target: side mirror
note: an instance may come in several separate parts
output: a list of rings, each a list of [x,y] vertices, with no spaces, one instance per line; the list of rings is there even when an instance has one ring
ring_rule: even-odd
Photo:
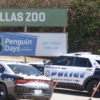
[[[45,60],[43,60],[44,65],[48,64],[47,63],[47,61]]]

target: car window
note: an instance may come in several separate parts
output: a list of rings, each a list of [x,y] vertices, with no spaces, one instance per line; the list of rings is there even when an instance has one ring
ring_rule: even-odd
[[[96,60],[99,65],[100,65],[100,60]]]
[[[31,64],[30,65],[34,67],[40,71],[44,72],[44,67],[38,66]]]
[[[58,59],[55,61],[53,61],[53,65],[59,65],[72,66],[73,64],[74,58],[72,57],[63,57],[59,59]]]
[[[53,61],[53,65],[65,65],[67,61],[68,57],[63,57],[59,59],[58,59],[55,61]]]
[[[87,67],[92,67],[92,65],[89,59],[88,58]]]
[[[91,63],[90,63],[89,59],[85,58],[75,58],[74,66],[79,67],[92,67]]]
[[[36,67],[36,65],[32,64],[30,64],[31,66]]]
[[[53,63],[54,62],[64,57],[62,56],[58,56],[60,57],[55,57],[50,60],[47,64],[48,65],[52,65]]]
[[[75,57],[68,57],[68,59],[66,65],[67,66],[73,66],[74,58]]]
[[[15,74],[21,74],[34,75],[41,75],[35,68],[29,65],[22,65],[12,64],[8,64],[8,65],[12,70]]]
[[[6,70],[5,69],[1,64],[0,66],[0,73],[2,73]]]

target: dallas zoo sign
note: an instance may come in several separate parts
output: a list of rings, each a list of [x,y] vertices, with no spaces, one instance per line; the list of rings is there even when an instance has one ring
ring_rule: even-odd
[[[56,26],[56,27],[59,26],[66,26],[67,23],[66,18],[66,9],[0,9],[0,26],[53,26],[51,27]]]

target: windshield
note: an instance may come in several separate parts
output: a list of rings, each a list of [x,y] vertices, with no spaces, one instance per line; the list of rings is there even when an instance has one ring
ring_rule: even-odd
[[[38,76],[41,75],[35,68],[29,65],[22,65],[12,64],[8,64],[8,65],[12,70],[15,74],[21,74],[34,75]]]

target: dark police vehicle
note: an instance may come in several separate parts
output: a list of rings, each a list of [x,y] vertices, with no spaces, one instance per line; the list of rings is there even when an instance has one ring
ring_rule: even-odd
[[[29,62],[31,63],[26,63],[34,67],[38,70],[44,75],[44,63],[42,62]]]
[[[11,62],[6,63],[4,62],[0,62],[0,100],[9,100],[18,98],[19,99],[31,99],[38,100],[36,99],[46,100],[50,100],[51,97],[53,92],[53,81],[50,81],[52,80],[44,76],[42,76],[40,72],[36,69],[33,67],[29,65],[21,63]]]

